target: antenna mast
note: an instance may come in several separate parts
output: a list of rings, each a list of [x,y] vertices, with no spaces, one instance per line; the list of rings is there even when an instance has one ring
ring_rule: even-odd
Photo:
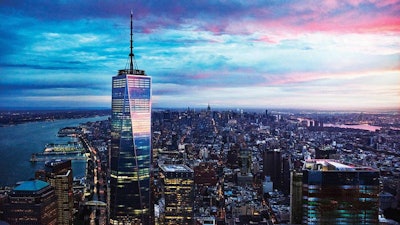
[[[129,53],[130,61],[130,68],[129,73],[132,74],[133,74],[133,67],[134,61],[133,63],[134,58],[133,49],[133,13],[131,9],[131,24],[130,41],[130,55]]]

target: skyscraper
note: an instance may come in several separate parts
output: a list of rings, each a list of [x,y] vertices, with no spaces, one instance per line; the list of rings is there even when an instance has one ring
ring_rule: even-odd
[[[52,160],[45,163],[46,181],[55,189],[55,193],[57,197],[58,219],[58,225],[71,225],[73,221],[74,212],[73,211],[73,178],[71,164],[71,160]]]
[[[151,199],[151,191],[150,187],[151,175],[152,147],[151,149],[151,77],[147,76],[143,70],[138,70],[134,61],[132,31],[132,12],[131,15],[131,24],[130,69],[119,70],[118,74],[112,78],[112,119],[111,138],[110,161],[110,194],[109,198],[110,224],[152,224],[154,220]]]
[[[369,168],[343,164],[332,160],[323,159],[307,160],[303,166],[302,189],[303,208],[302,217],[303,219],[302,224],[378,224],[379,220],[378,216],[379,210],[379,194],[380,190],[379,179],[379,171]]]
[[[292,172],[291,170],[291,175],[290,196],[290,224],[301,224],[302,222],[302,192],[302,173],[294,170]]]
[[[49,225],[57,225],[57,204],[56,202],[57,198],[53,187],[52,187],[46,182],[39,180],[34,180],[32,181],[25,181],[13,189],[9,195],[9,202],[5,204],[5,220],[10,223],[10,225],[26,224]]]
[[[163,192],[163,196],[165,199],[165,211],[164,220],[162,224],[169,225],[180,224],[185,225],[189,225],[194,224],[193,218],[194,196],[194,173],[192,169],[185,165],[181,164],[165,164],[160,166],[160,175],[162,186]]]
[[[274,189],[281,189],[282,187],[282,155],[280,149],[275,149],[273,150],[267,150],[264,152],[263,159],[263,176],[270,176],[273,183],[273,184]]]

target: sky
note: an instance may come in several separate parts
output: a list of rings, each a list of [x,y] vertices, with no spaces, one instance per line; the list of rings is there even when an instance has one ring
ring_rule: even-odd
[[[127,68],[130,48],[130,14],[132,10],[134,22],[134,51],[137,67],[152,77],[152,107],[206,108],[209,103],[212,108],[230,107],[235,108],[342,110],[400,110],[400,0],[271,0],[267,1],[245,0],[196,1],[176,0],[139,0],[135,1],[91,0],[82,1],[62,0],[0,0],[0,108],[27,108],[31,107],[56,108],[111,107],[111,82],[118,70]]]

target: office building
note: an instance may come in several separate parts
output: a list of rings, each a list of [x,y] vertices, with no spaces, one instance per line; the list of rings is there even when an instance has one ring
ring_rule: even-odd
[[[151,201],[151,167],[152,159],[151,136],[151,77],[147,76],[143,70],[138,70],[134,61],[132,34],[132,13],[131,15],[131,42],[130,63],[130,68],[121,70],[112,79],[112,112],[110,162],[109,206],[110,220],[110,224],[152,224],[154,220],[153,217],[153,207]]]
[[[262,183],[263,189],[263,195],[268,194],[268,192],[272,192],[273,190],[273,184],[269,176],[266,176],[263,181]]]
[[[194,198],[194,173],[192,169],[185,165],[181,164],[165,164],[160,166],[160,178],[162,186],[163,193],[162,195],[165,200],[165,212],[164,219],[162,224],[169,225],[177,224],[188,225],[194,224],[193,216]]]
[[[203,186],[214,186],[218,183],[218,178],[216,170],[217,166],[217,163],[211,162],[202,162],[198,164],[200,165],[194,167],[194,181],[196,185]]]
[[[5,212],[4,214],[5,207],[4,207],[5,205],[8,201],[8,191],[4,190],[0,190],[0,221],[4,220],[4,216]],[[0,224],[1,225],[1,222]]]
[[[33,225],[57,225],[57,198],[53,187],[48,182],[37,180],[23,182],[14,188],[9,195],[9,201],[5,205],[5,220],[12,225],[28,224]]]
[[[272,150],[267,150],[264,152],[263,161],[263,177],[267,176],[271,177],[271,181],[273,182],[273,188],[275,189],[279,189],[279,191],[282,187],[282,155],[280,149],[276,149]]]
[[[344,164],[332,160],[322,159],[307,160],[303,167],[303,172],[302,185],[303,189],[302,193],[303,205],[303,224],[378,224],[380,182],[379,181],[379,171],[371,168]]]
[[[291,181],[290,188],[290,224],[301,224],[302,222],[303,211],[302,208],[303,201],[302,200],[302,172],[296,171],[294,170],[290,172],[291,176],[290,181]]]
[[[291,171],[290,171],[293,166],[291,163],[291,160],[289,155],[285,154],[283,154],[281,159],[282,165],[281,175],[282,179],[281,185],[282,184],[281,190],[285,195],[289,195],[290,193],[290,185],[291,175]]]
[[[73,178],[71,164],[71,160],[53,160],[45,163],[46,181],[55,189],[55,193],[57,197],[58,219],[58,225],[71,225],[73,222],[74,211],[73,192]]]
[[[253,176],[251,172],[252,158],[251,152],[249,149],[245,148],[244,149],[240,149],[239,161],[240,169],[240,173],[237,174],[237,180],[239,185],[247,185],[245,184],[251,185],[253,182]]]

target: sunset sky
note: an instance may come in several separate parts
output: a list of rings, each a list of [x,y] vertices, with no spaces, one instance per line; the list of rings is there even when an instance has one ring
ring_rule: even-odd
[[[153,81],[153,107],[206,107],[208,103],[215,108],[227,107],[242,108],[289,108],[339,110],[400,109],[400,0],[336,0],[312,1],[286,0],[252,1],[238,0],[204,1],[171,0],[107,1],[1,0],[0,5],[0,108],[41,107],[70,107],[74,108],[91,107],[111,107],[111,80],[118,70],[126,68],[129,54],[130,14],[132,9],[134,20],[134,50],[138,68],[146,71]]]

